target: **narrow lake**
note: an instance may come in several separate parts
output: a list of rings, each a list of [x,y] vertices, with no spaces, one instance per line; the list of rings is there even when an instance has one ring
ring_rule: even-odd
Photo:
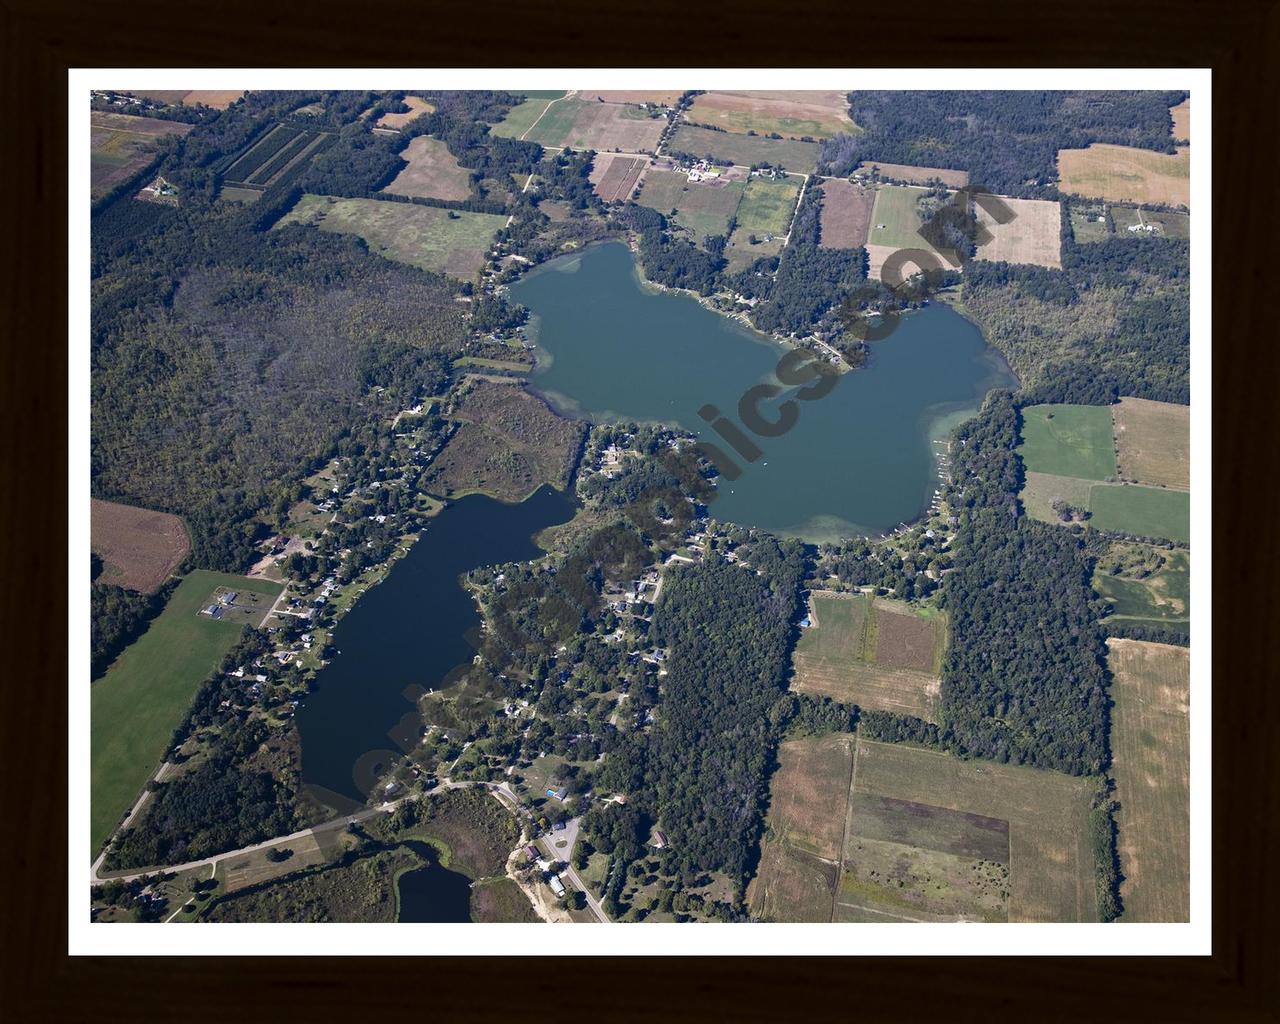
[[[333,643],[340,653],[317,675],[315,691],[308,695],[296,714],[302,749],[302,783],[314,797],[342,813],[362,803],[385,766],[417,742],[420,722],[414,699],[426,688],[439,688],[449,671],[469,661],[475,652],[466,635],[481,624],[475,604],[458,580],[461,574],[479,566],[535,558],[542,553],[532,538],[539,530],[571,519],[575,507],[569,495],[543,487],[523,503],[508,505],[479,494],[460,498],[431,520],[423,535],[394,567],[385,580],[365,593],[334,630]]]
[[[870,366],[843,376],[827,396],[801,404],[798,424],[781,438],[752,438],[764,453],[734,481],[722,480],[712,511],[714,517],[819,542],[853,534],[877,534],[920,516],[938,482],[932,440],[978,406],[989,389],[1017,384],[1006,363],[971,323],[940,302],[902,319],[892,336],[874,344]],[[785,349],[763,335],[705,308],[687,295],[656,291],[641,282],[632,254],[623,243],[607,243],[544,264],[511,287],[511,297],[531,309],[541,365],[533,383],[560,409],[596,420],[674,423],[733,453],[698,412],[710,402],[741,427],[736,408],[744,391],[757,383],[777,383],[773,370]],[[760,406],[767,419],[788,393]]]

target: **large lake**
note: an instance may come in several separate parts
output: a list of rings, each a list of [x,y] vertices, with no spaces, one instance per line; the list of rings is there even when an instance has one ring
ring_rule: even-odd
[[[544,487],[522,503],[508,505],[479,494],[456,500],[431,521],[421,537],[380,584],[366,592],[335,628],[332,641],[340,653],[317,675],[315,691],[308,695],[297,714],[302,750],[302,781],[314,797],[343,813],[363,803],[372,785],[390,763],[417,742],[421,723],[415,700],[426,688],[439,688],[451,670],[470,661],[475,651],[467,636],[479,627],[480,616],[473,600],[460,584],[460,575],[474,567],[535,558],[543,553],[531,538],[543,528],[571,519],[575,504],[566,494]]]
[[[734,481],[723,480],[711,511],[715,517],[821,542],[849,534],[879,534],[922,514],[939,479],[932,442],[979,405],[988,390],[1017,383],[1007,366],[974,325],[941,303],[904,317],[890,338],[874,343],[869,366],[843,376],[827,396],[801,404],[798,424],[782,438],[753,438],[764,454]],[[760,382],[776,382],[773,370],[785,349],[767,337],[706,308],[687,295],[657,291],[641,282],[631,251],[622,243],[608,243],[544,264],[511,287],[511,297],[531,309],[541,360],[534,383],[559,409],[595,420],[663,422],[677,425],[730,450],[697,412],[710,402],[741,426],[736,410],[744,390]],[[761,413],[773,419],[773,403],[765,402]]]

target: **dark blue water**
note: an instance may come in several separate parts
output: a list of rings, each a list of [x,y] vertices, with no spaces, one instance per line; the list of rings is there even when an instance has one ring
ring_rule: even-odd
[[[465,636],[480,624],[478,609],[458,580],[465,571],[481,566],[535,558],[543,553],[531,538],[543,528],[569,520],[575,508],[569,496],[544,486],[523,503],[507,505],[479,494],[460,498],[431,520],[423,535],[394,567],[383,582],[367,591],[336,627],[332,642],[340,653],[318,674],[315,688],[296,715],[302,745],[302,781],[314,797],[342,812],[364,800],[384,767],[418,740],[415,698],[425,688],[438,688],[451,670],[471,660],[475,650]]]
[[[470,922],[470,878],[435,863],[436,853],[427,844],[408,840],[404,845],[410,846],[431,861],[429,865],[401,875],[398,880],[399,908],[398,923],[453,923]]]

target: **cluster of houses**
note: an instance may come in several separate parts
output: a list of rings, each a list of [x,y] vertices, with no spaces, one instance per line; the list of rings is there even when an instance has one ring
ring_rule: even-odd
[[[680,168],[686,172],[688,182],[693,183],[714,180],[721,177],[721,171],[708,161],[704,159],[696,162],[689,168]]]
[[[96,101],[119,107],[140,107],[146,110],[164,110],[168,105],[148,98],[109,90],[91,90],[91,101]]]

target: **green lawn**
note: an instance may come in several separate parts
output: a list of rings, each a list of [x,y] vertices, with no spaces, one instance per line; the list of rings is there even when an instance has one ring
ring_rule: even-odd
[[[218,620],[197,613],[220,585],[273,598],[281,592],[281,584],[198,569],[185,577],[151,627],[117,659],[102,679],[91,686],[91,840],[94,853],[101,847],[156,769],[195,692],[240,637],[244,625]]]
[[[1188,492],[1132,485],[1124,486],[1100,486],[1092,488],[1090,499],[1091,524],[1099,529],[1125,532],[1140,536],[1160,538],[1184,542],[1190,542],[1190,496]]]
[[[1063,405],[1037,405],[1023,408],[1022,445],[1017,449],[1027,471],[1083,479],[1102,481],[1117,475],[1111,408],[1100,406]]]
[[[317,225],[321,230],[359,235],[366,242],[370,250],[387,258],[464,280],[474,277],[482,267],[485,254],[495,235],[506,223],[506,216],[450,210],[413,204],[370,199],[349,199],[306,194],[276,227],[295,223]]]
[[[1070,215],[1073,234],[1077,243],[1082,244],[1104,241],[1111,236],[1111,232],[1106,223],[1097,221],[1101,211],[1094,209],[1087,209],[1073,208]]]
[[[869,603],[863,594],[832,596],[813,594],[810,600],[812,611],[816,618],[816,623],[803,630],[796,644],[795,654],[810,656],[824,666],[838,667],[863,658]]]
[[[919,201],[925,190],[891,185],[881,187],[877,190],[870,229],[867,241],[869,245],[889,246],[896,249],[933,248],[918,232],[922,222],[918,207]]]

